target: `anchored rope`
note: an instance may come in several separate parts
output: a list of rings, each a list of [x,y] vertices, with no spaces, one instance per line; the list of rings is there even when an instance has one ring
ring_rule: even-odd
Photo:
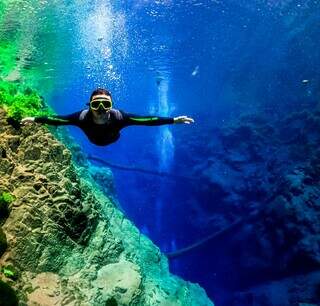
[[[93,155],[89,155],[88,154],[87,159],[98,162],[109,167],[121,170],[128,171],[139,172],[147,174],[176,179],[181,179],[193,181],[198,181],[201,179],[197,178],[180,175],[178,175],[166,172],[160,171],[150,170],[138,167],[127,166],[111,163]]]
[[[238,227],[244,224],[248,224],[248,223],[258,219],[264,213],[266,205],[267,204],[274,200],[277,195],[277,193],[275,193],[265,200],[260,208],[251,213],[248,217],[240,218],[232,223],[228,226],[227,227],[216,232],[204,238],[199,240],[192,244],[188,246],[175,251],[166,253],[166,256],[171,259],[174,258],[178,257],[187,253],[202,246],[203,245],[209,242],[219,238],[225,234],[226,234],[232,231]],[[282,184],[278,186],[281,188]]]
[[[170,259],[178,257],[198,248],[207,243],[213,240],[217,239],[226,234],[232,231],[237,228],[237,227],[250,222],[254,220],[259,218],[262,214],[266,205],[272,201],[276,197],[277,193],[276,191],[275,193],[266,199],[263,203],[260,208],[251,213],[248,217],[240,218],[229,225],[225,228],[213,233],[206,237],[197,241],[194,243],[188,246],[172,252],[164,253]],[[98,162],[109,167],[127,171],[141,172],[147,174],[155,175],[165,177],[177,179],[184,179],[196,182],[200,182],[200,179],[186,176],[177,175],[165,172],[160,171],[156,171],[135,167],[125,166],[111,163],[93,155],[88,155],[87,158],[94,161]],[[277,187],[281,190],[281,184]]]

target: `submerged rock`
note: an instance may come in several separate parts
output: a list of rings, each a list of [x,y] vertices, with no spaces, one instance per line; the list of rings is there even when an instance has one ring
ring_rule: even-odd
[[[190,275],[203,268],[210,272],[201,279],[215,298],[217,304],[225,306],[283,305],[313,304],[320,301],[319,276],[312,278],[310,272],[319,271],[320,265],[320,153],[319,149],[320,133],[320,112],[316,109],[303,109],[299,112],[289,113],[279,118],[253,114],[234,119],[222,126],[211,131],[200,133],[202,138],[197,143],[189,142],[186,148],[183,139],[177,146],[177,160],[182,159],[188,163],[183,165],[200,178],[198,185],[192,187],[197,196],[193,205],[194,217],[190,219],[194,226],[209,234],[189,246],[172,253],[183,259],[185,254],[187,264],[192,265],[187,256],[201,258],[190,270]],[[305,290],[304,283],[308,283],[311,290]],[[199,268],[202,261],[209,263]],[[209,151],[201,153],[203,148]]]
[[[131,303],[131,302],[140,291],[139,289],[141,284],[141,275],[139,269],[139,267],[128,261],[124,261],[112,264],[107,265],[101,268],[98,272],[97,278],[95,284],[100,292],[103,298],[108,301],[118,295],[118,301],[120,304],[127,305]]]
[[[13,266],[20,276],[13,284],[22,302],[31,305],[145,305],[191,305],[204,306],[213,305],[200,285],[188,283],[169,273],[167,259],[151,241],[140,233],[136,227],[118,210],[113,202],[95,184],[87,168],[75,164],[72,160],[70,151],[42,126],[36,125],[25,126],[20,131],[7,124],[5,111],[0,110],[1,135],[0,146],[5,149],[6,154],[2,154],[1,163],[6,166],[0,167],[1,186],[13,194],[14,200],[10,205],[10,214],[2,227],[7,236],[8,246],[0,261],[1,266]],[[13,138],[16,145],[11,146]]]
[[[7,306],[18,306],[18,299],[14,290],[6,283],[0,280],[0,305]]]

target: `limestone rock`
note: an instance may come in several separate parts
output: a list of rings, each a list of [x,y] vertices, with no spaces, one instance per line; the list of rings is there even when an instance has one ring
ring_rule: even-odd
[[[118,301],[119,305],[129,305],[133,301],[135,296],[139,294],[139,289],[141,282],[141,276],[139,272],[139,268],[135,265],[127,261],[122,261],[117,263],[107,265],[103,267],[98,271],[97,278],[95,284],[102,296],[102,297],[106,302],[116,296]]]
[[[87,306],[124,305],[151,306],[158,305],[209,306],[213,304],[200,286],[186,282],[170,274],[166,257],[160,253],[159,249],[146,237],[140,234],[138,230],[117,208],[112,198],[103,193],[94,181],[86,163],[74,163],[71,152],[44,127],[37,124],[25,126],[18,131],[6,123],[4,111],[0,110],[0,147],[2,151],[0,158],[1,187],[14,195],[14,200],[10,205],[10,214],[2,227],[7,237],[8,247],[0,259],[0,266],[11,265],[17,270],[20,276],[13,284],[23,305],[42,305]]]
[[[29,304],[33,305],[46,306],[57,305],[61,305],[62,301],[60,296],[61,288],[60,280],[58,275],[51,273],[39,273],[31,282],[33,290],[28,296],[28,300]]]

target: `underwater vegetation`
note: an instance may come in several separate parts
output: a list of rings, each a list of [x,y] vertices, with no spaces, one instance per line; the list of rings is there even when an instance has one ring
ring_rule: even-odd
[[[6,110],[9,118],[15,121],[21,121],[22,117],[31,116],[39,116],[53,114],[53,111],[48,108],[41,97],[34,91],[29,87],[22,85],[6,81],[0,81],[0,106]]]

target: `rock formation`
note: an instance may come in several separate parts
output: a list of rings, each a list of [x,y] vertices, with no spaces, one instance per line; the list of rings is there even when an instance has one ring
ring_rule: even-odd
[[[191,219],[211,235],[211,239],[204,239],[204,243],[196,244],[198,258],[210,263],[206,268],[214,277],[207,280],[207,286],[211,289],[217,305],[236,306],[266,305],[271,306],[279,305],[283,306],[296,305],[300,303],[309,303],[316,306],[320,299],[320,218],[320,190],[319,186],[320,170],[320,153],[319,149],[320,133],[320,113],[318,109],[310,108],[295,112],[271,121],[266,115],[249,115],[238,118],[207,134],[205,138],[211,140],[207,147],[209,158],[193,162],[194,175],[203,179],[198,188],[199,199],[205,199],[194,210],[198,215]],[[175,253],[182,254],[189,256],[183,249]],[[193,152],[194,147],[188,146],[189,151]],[[222,299],[222,291],[227,291]],[[189,254],[191,248],[186,248]],[[187,152],[184,147],[181,151]]]
[[[15,128],[7,123],[5,110],[0,109],[0,192],[12,195],[9,207],[9,215],[3,219],[2,229],[6,237],[0,232],[1,239],[0,248],[7,243],[6,249],[1,258],[1,279],[14,288],[20,300],[21,305],[114,305],[163,305],[204,306],[213,305],[200,286],[186,282],[169,273],[167,259],[148,238],[140,234],[136,227],[119,211],[111,200],[98,187],[87,168],[73,162],[71,152],[44,127],[36,124]],[[0,301],[0,305],[6,305],[7,301]]]

